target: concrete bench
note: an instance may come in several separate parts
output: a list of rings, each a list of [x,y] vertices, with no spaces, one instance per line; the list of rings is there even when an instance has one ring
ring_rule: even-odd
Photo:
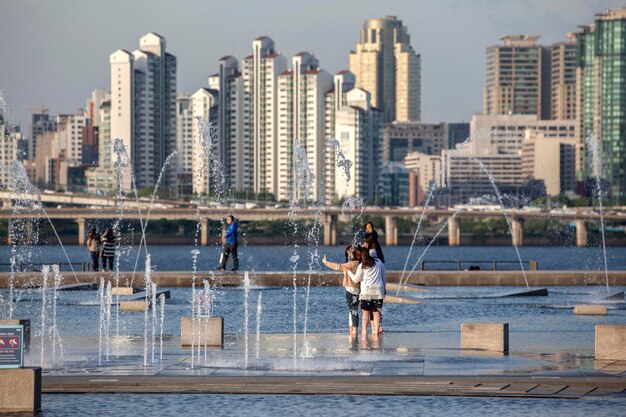
[[[596,325],[595,330],[595,358],[598,360],[626,360],[626,325]]]
[[[476,349],[508,353],[509,349],[509,327],[508,323],[463,323],[461,327],[461,349]]]
[[[223,347],[224,334],[223,325],[223,317],[205,317],[207,316],[194,317],[192,323],[192,316],[181,317],[181,346],[191,346],[193,341],[193,345],[205,345],[215,347]]]
[[[34,413],[41,409],[41,367],[26,367],[28,368],[0,369],[0,414],[7,413]]]
[[[607,315],[607,310],[606,306],[602,305],[576,305],[573,312],[577,315]]]

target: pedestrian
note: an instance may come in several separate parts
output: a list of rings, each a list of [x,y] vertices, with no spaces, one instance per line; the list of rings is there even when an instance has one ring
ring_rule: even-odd
[[[368,250],[369,254],[372,258],[380,260],[377,249],[375,249],[377,241],[375,239],[373,234],[371,234],[365,238],[364,241],[363,247]],[[384,295],[386,295],[386,286],[387,280],[386,271],[383,265],[383,281]],[[383,333],[382,321],[383,323],[383,318],[382,305],[379,310],[380,318],[379,333]],[[378,245],[379,249],[380,251],[380,245]]]
[[[344,266],[342,270],[346,271],[352,280],[361,284],[360,289],[360,299],[362,311],[362,328],[361,332],[362,336],[367,336],[367,327],[371,324],[372,337],[377,338],[380,332],[380,311],[382,310],[384,295],[384,265],[379,259],[375,259],[370,256],[368,250],[364,248],[357,248],[355,252],[355,258],[359,263],[354,273]]]
[[[385,264],[385,259],[378,238],[378,234],[375,230],[372,222],[368,222],[365,224],[365,228],[363,232],[363,238],[364,242],[369,239],[373,245],[368,248],[370,249],[375,249],[379,260]]]
[[[238,271],[239,265],[237,252],[238,242],[238,229],[234,216],[230,215],[226,219],[226,226],[223,232],[222,237],[223,251],[221,255],[220,264],[218,270],[223,271],[225,270],[229,255],[232,253],[233,259],[233,266],[232,271]]]
[[[358,334],[359,318],[359,302],[360,284],[352,280],[346,271],[343,271],[342,285],[345,289],[345,294],[349,312],[349,334],[351,338],[355,338]],[[323,264],[334,270],[344,270],[341,268],[345,268],[355,273],[358,263],[355,259],[355,248],[350,244],[345,251],[345,263],[340,264],[327,261],[325,254],[322,260]]]
[[[115,256],[116,246],[117,242],[115,236],[110,228],[107,228],[101,238],[103,244],[102,255],[102,265],[103,271],[106,271],[107,260],[108,262],[110,271],[113,271],[113,264]]]
[[[100,236],[95,227],[92,227],[89,232],[88,237],[86,241],[86,245],[91,257],[92,267],[92,271],[99,271],[99,265],[100,249],[101,245]]]

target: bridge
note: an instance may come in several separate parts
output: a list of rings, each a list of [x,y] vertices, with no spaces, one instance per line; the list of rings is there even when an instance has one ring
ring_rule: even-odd
[[[186,220],[199,222],[201,227],[201,245],[209,244],[208,225],[209,220],[220,220],[232,213],[241,221],[305,219],[317,219],[324,228],[323,245],[337,245],[337,225],[339,218],[346,221],[361,214],[359,210],[343,210],[338,207],[328,207],[297,209],[291,210],[287,208],[263,208],[235,209],[230,207],[212,208],[207,207],[189,208],[155,208],[151,210],[140,210],[122,206],[123,210],[112,208],[37,208],[35,213],[15,206],[0,208],[0,220],[10,221],[20,219],[43,218],[73,220],[78,224],[78,244],[83,244],[85,237],[85,224],[88,219],[116,219],[122,217],[128,220]],[[524,241],[524,221],[531,219],[557,219],[564,222],[574,222],[576,226],[576,246],[583,247],[587,245],[587,223],[600,221],[600,214],[590,209],[554,212],[523,210],[502,210],[490,211],[441,209],[437,208],[417,208],[365,207],[362,213],[385,218],[384,236],[387,246],[398,246],[398,219],[405,217],[436,219],[447,219],[448,241],[450,246],[459,246],[461,242],[460,224],[463,218],[490,218],[507,216],[511,224],[512,236],[512,245],[523,246]],[[626,225],[626,213],[616,212],[609,212],[604,215],[604,221]]]
[[[116,198],[78,193],[52,192],[45,191],[40,194],[22,193],[18,193],[7,191],[0,191],[0,199],[4,207],[11,207],[14,201],[34,201],[44,203],[63,205],[82,206],[115,207],[118,203]],[[124,204],[129,207],[139,207],[147,209],[150,205],[150,198],[141,198],[137,202],[134,197],[125,199]],[[155,202],[162,208],[177,207],[176,202],[159,200]]]

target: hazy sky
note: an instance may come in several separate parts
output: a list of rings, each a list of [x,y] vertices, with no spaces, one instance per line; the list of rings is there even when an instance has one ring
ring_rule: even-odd
[[[348,66],[348,53],[357,43],[363,22],[370,18],[394,14],[408,27],[413,48],[422,56],[422,113],[424,121],[468,121],[473,113],[481,110],[485,63],[485,47],[499,43],[499,37],[505,34],[539,34],[544,45],[563,40],[567,32],[576,30],[578,25],[593,23],[594,14],[616,7],[624,7],[625,0],[322,0],[214,1],[210,0],[0,0],[0,89],[4,90],[10,121],[27,129],[30,108],[46,105],[52,113],[70,113],[85,105],[86,98],[94,88],[109,87],[109,55],[118,48],[133,50],[138,48],[139,37],[153,30],[166,38],[168,51],[178,57],[178,92],[193,92],[207,83],[207,76],[215,72],[217,59],[228,53],[240,59],[250,53],[252,40],[261,34],[274,38],[277,49],[289,58],[301,50],[311,51],[319,58],[321,67],[332,74]]]

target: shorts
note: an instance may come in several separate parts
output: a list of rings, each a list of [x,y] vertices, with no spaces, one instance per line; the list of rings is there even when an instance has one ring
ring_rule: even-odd
[[[362,310],[372,312],[382,312],[383,300],[384,299],[375,299],[371,300],[361,300],[361,306]]]

